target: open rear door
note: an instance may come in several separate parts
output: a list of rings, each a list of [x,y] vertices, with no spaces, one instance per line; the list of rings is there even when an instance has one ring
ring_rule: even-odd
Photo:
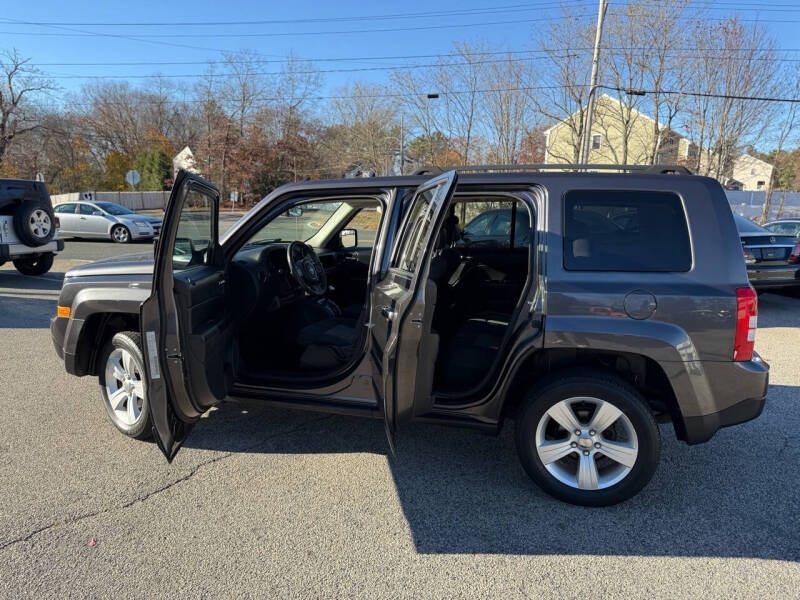
[[[428,297],[430,287],[426,286],[428,266],[433,244],[433,237],[440,227],[444,208],[448,203],[456,186],[457,175],[454,170],[427,181],[417,189],[408,209],[386,275],[374,286],[371,307],[373,377],[378,395],[382,401],[388,440],[393,450],[393,435],[398,424],[411,418],[414,403],[419,352],[427,306],[432,311],[434,299]]]
[[[233,354],[234,325],[226,301],[225,270],[219,263],[218,228],[219,192],[210,182],[185,171],[180,171],[170,196],[156,252],[151,296],[141,305],[140,322],[146,365],[147,394],[153,420],[153,436],[169,462],[173,459],[197,418],[225,397],[232,386],[234,369]]]

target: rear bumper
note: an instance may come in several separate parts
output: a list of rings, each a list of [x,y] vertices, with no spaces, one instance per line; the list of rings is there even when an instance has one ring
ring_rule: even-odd
[[[752,361],[721,363],[717,363],[712,367],[706,362],[706,370],[711,380],[717,383],[712,387],[714,399],[725,408],[706,414],[683,416],[683,430],[679,436],[689,444],[696,444],[706,442],[721,428],[739,424],[757,418],[761,413],[765,404],[769,379],[769,365],[756,355]]]
[[[747,266],[747,272],[750,283],[756,288],[760,289],[772,287],[777,287],[800,286],[800,264],[773,266],[760,266],[756,264]]]
[[[64,240],[56,239],[44,245],[35,247],[22,244],[0,244],[0,260],[12,260],[18,258],[41,254],[52,253],[63,251],[64,247]]]

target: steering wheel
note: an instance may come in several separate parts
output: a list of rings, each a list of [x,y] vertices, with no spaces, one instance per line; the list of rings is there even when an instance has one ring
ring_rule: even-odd
[[[290,273],[301,287],[312,295],[323,295],[327,290],[327,274],[319,258],[311,247],[302,242],[296,241],[290,244],[287,249],[287,256]]]

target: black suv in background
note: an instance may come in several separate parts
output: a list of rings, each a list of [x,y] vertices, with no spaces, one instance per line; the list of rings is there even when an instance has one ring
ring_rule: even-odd
[[[64,241],[56,239],[58,220],[54,215],[50,197],[46,186],[43,182],[15,179],[0,179],[0,266],[10,259],[19,272],[28,275],[41,275],[47,272],[52,266],[56,252],[63,250]]]
[[[515,420],[517,452],[528,474],[547,492],[567,502],[604,506],[630,498],[647,484],[659,463],[661,440],[657,422],[671,422],[677,437],[692,445],[709,440],[718,429],[758,417],[765,402],[769,368],[754,351],[758,301],[747,277],[741,243],[725,193],[717,181],[670,167],[605,173],[585,172],[586,166],[463,168],[435,175],[300,182],[277,188],[221,237],[218,232],[219,192],[211,183],[184,171],[177,176],[155,254],[108,258],[67,271],[51,330],[56,350],[71,374],[98,376],[103,403],[112,422],[128,436],[153,438],[171,461],[199,418],[220,401],[247,398],[277,405],[383,419],[389,442],[411,422],[444,424],[497,433],[508,416]],[[481,216],[493,224],[502,216],[502,227],[482,230],[492,243],[477,241]]]

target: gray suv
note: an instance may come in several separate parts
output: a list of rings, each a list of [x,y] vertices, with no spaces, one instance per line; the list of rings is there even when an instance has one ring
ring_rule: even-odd
[[[571,503],[598,506],[614,504],[637,494],[650,480],[660,459],[660,423],[671,422],[676,436],[690,445],[708,441],[719,428],[756,418],[764,407],[769,366],[753,351],[758,300],[748,280],[736,227],[723,189],[714,179],[692,176],[678,168],[627,169],[628,173],[578,172],[531,166],[474,168],[390,178],[360,178],[288,184],[271,193],[223,235],[219,235],[219,192],[211,183],[184,171],[177,177],[154,255],[113,257],[68,271],[51,329],[56,350],[71,374],[98,376],[102,401],[112,422],[127,436],[152,437],[170,462],[204,412],[224,400],[249,399],[282,406],[383,419],[391,449],[399,432],[411,422],[443,424],[497,433],[508,416],[515,421],[517,452],[530,477],[551,495]],[[461,229],[484,213],[510,221],[492,231],[493,243],[476,243]]]

